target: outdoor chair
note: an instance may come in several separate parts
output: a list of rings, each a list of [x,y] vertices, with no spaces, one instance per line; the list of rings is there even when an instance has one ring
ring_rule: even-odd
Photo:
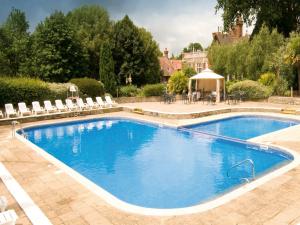
[[[55,100],[55,104],[57,109],[59,112],[66,111],[69,109],[62,103],[62,100],[58,99],[59,100]]]
[[[57,112],[57,108],[56,107],[52,105],[51,101],[47,100],[45,101],[44,102],[44,107],[47,113],[53,112]]]
[[[77,106],[74,104],[73,103],[71,99],[67,99],[65,100],[66,104],[66,105],[69,111],[72,111],[77,109]]]
[[[89,109],[98,108],[99,107],[98,104],[93,101],[91,97],[87,97],[89,98],[86,98],[87,105],[91,108]]]
[[[182,100],[184,104],[190,103],[189,102],[189,98],[188,94],[184,93],[182,95]]]
[[[39,113],[44,113],[45,111],[43,107],[41,107],[39,102],[38,101],[34,101],[33,103],[32,101],[32,113],[36,115]]]
[[[77,106],[78,106],[80,110],[88,109],[89,108],[87,104],[83,102],[82,98],[77,98],[76,100]]]
[[[8,119],[11,115],[16,116],[17,116],[17,113],[15,109],[14,109],[12,104],[10,102],[9,104],[5,104],[5,114]]]
[[[0,212],[4,212],[6,209],[8,204],[7,200],[5,196],[0,196]]]
[[[105,108],[107,106],[106,102],[103,101],[101,97],[96,97],[96,101],[100,108]]]
[[[18,110],[19,108],[18,112],[20,116],[23,116],[27,114],[30,115],[31,113],[30,109],[28,107],[27,109],[26,103],[22,102],[20,103],[18,103]]]
[[[0,214],[0,225],[15,225],[16,223],[16,219],[17,221],[18,217],[14,210],[10,210],[2,212]]]
[[[109,95],[107,95],[106,97],[105,95],[106,104],[107,102],[108,106],[112,107],[117,105],[117,103],[113,101]]]
[[[0,117],[3,118],[4,116],[1,110],[0,111]]]

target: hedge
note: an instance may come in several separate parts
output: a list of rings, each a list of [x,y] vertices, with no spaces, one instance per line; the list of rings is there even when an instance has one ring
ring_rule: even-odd
[[[91,78],[75,78],[73,79],[72,79],[68,82],[75,84],[78,88],[81,94],[82,93],[84,96],[82,97],[92,97],[103,96],[104,94],[104,86],[101,82]]]
[[[128,85],[126,86],[121,86],[119,92],[119,96],[124,97],[133,97],[137,96],[140,91],[137,87],[138,86],[132,85]]]
[[[44,82],[38,79],[26,78],[20,78],[0,77],[0,106],[4,107],[4,104],[9,103],[16,104],[19,102],[24,102],[29,105],[33,101],[40,101],[48,99],[51,95],[51,91],[46,82]]]
[[[148,97],[153,96],[160,96],[164,93],[166,89],[166,85],[161,83],[157,83],[159,84],[153,84],[145,85],[142,89],[142,96]]]
[[[271,95],[272,91],[271,89],[263,85],[258,82],[250,80],[243,80],[245,81],[240,81],[235,83],[228,87],[228,92],[230,93],[234,93],[243,92],[244,94],[244,98],[249,100],[262,99],[269,97]]]

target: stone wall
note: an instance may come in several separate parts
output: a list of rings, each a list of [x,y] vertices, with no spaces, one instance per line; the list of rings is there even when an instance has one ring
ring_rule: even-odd
[[[268,102],[270,103],[285,104],[300,105],[300,98],[298,97],[287,97],[275,96],[271,96],[270,98],[269,96]]]
[[[124,97],[114,98],[115,101],[120,104],[123,103],[128,103],[145,102],[158,102],[162,101],[162,100],[161,96],[154,96],[150,97]],[[176,98],[176,100],[181,100],[181,95],[177,95]]]

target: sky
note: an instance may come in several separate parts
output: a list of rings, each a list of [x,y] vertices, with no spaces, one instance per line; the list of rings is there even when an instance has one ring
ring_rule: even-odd
[[[33,31],[35,26],[46,17],[50,15],[55,10],[59,10],[66,13],[71,10],[85,4],[99,4],[105,8],[109,12],[111,19],[116,20],[122,19],[127,14],[137,26],[144,27],[151,32],[154,38],[159,44],[160,49],[168,48],[170,54],[174,53],[176,55],[180,53],[184,47],[188,46],[189,42],[200,42],[204,48],[209,46],[212,40],[212,32],[218,31],[218,26],[222,26],[222,20],[221,13],[215,14],[215,10],[216,0],[187,0],[183,1],[177,0],[0,0],[0,23],[3,23],[7,17],[12,7],[25,11],[27,19],[30,24],[30,30]]]

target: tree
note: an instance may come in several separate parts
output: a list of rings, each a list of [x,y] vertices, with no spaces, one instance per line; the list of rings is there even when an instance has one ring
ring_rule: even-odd
[[[257,34],[264,23],[271,30],[275,28],[286,37],[288,37],[291,31],[295,31],[299,29],[300,23],[299,17],[300,13],[300,7],[299,0],[282,0],[278,1],[268,0],[257,0],[253,1],[249,0],[217,0],[216,10],[223,10],[223,18],[225,31],[231,28],[231,27],[237,19],[237,18],[242,17],[245,22],[250,26],[255,20],[255,26],[252,34]]]
[[[65,82],[74,77],[83,77],[87,67],[86,56],[75,34],[75,32],[70,25],[65,16],[62,12],[56,11],[38,25],[33,35],[34,37],[34,52],[35,74],[44,80],[55,82]]]
[[[184,66],[183,71],[183,72],[188,78],[193,76],[193,75],[197,74],[197,73],[194,68],[188,66]]]
[[[298,33],[292,33],[287,45],[286,50],[286,52],[285,56],[287,63],[289,63],[293,65],[297,68],[298,78],[298,90],[300,90],[300,34]]]
[[[84,6],[77,8],[73,10],[66,15],[68,20],[76,31],[76,34],[82,45],[84,49],[88,54],[88,69],[85,74],[98,80],[99,66],[99,56],[101,44],[109,39],[112,27],[109,17],[108,13],[105,9],[98,5],[84,5]]]
[[[125,84],[127,79],[130,77],[132,78],[132,83],[140,86],[149,82],[151,83],[157,81],[158,76],[159,72],[159,63],[157,58],[159,50],[157,48],[156,43],[152,40],[152,36],[148,33],[144,31],[139,30],[132,22],[127,15],[124,18],[116,23],[113,29],[111,41],[112,43],[112,48],[113,58],[115,62],[115,72],[118,77],[119,84]]]
[[[114,62],[112,57],[112,53],[110,43],[107,41],[102,43],[100,50],[99,72],[99,76],[100,80],[104,85],[105,89],[105,91],[113,95],[115,95],[117,82],[116,80],[116,76],[114,72]]]
[[[188,52],[199,51],[197,50],[203,51],[203,48],[201,44],[199,43],[190,43],[189,46],[184,48],[183,51],[183,52],[187,53]]]
[[[24,12],[14,8],[12,8],[11,12],[3,25],[0,29],[0,72],[1,74],[14,76],[19,75],[22,68],[26,62],[29,57],[30,49],[30,38],[28,30],[29,26]]]

